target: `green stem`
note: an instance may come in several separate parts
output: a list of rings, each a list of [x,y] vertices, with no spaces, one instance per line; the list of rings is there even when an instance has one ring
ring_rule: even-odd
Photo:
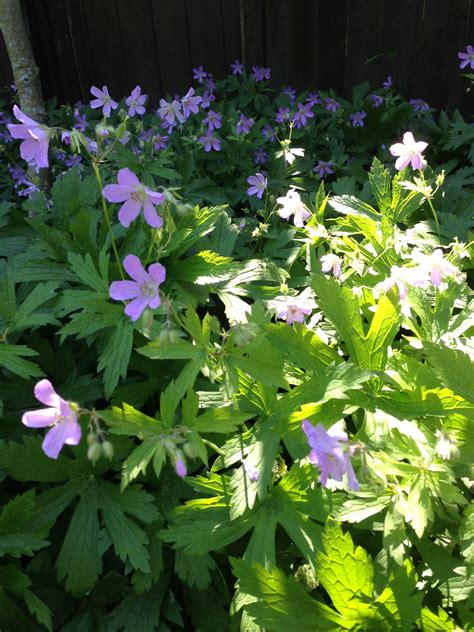
[[[100,173],[97,162],[94,160],[92,163],[95,175],[100,188],[102,205],[104,217],[106,222],[108,231],[111,239],[112,247],[119,269],[122,280],[126,278],[125,277],[114,237],[110,220],[108,213],[108,210],[106,202],[102,192],[103,192],[103,187],[101,178]]]

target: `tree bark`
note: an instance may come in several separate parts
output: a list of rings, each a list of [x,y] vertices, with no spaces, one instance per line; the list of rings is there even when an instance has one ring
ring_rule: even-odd
[[[24,19],[20,0],[0,0],[0,27],[2,31],[9,57],[18,94],[19,102],[23,112],[39,123],[46,123],[47,118],[40,80],[40,73],[35,61],[29,37]]]

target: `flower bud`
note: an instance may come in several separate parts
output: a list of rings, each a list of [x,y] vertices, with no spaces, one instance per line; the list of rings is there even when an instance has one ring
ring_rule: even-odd
[[[437,431],[437,442],[435,446],[435,450],[439,457],[444,460],[448,460],[459,456],[459,450],[457,446],[452,438],[449,434],[441,431]]]
[[[191,459],[195,459],[198,455],[197,451],[195,447],[192,443],[188,442],[186,442],[183,446],[183,450],[186,455],[187,456]]]
[[[187,470],[184,458],[184,454],[180,451],[178,450],[176,453],[175,469],[176,473],[179,477],[184,478],[187,474]]]
[[[87,435],[87,442],[88,446],[92,446],[93,444],[97,443],[97,437],[95,433],[91,432]]]
[[[111,442],[107,441],[106,441],[102,443],[102,451],[105,456],[110,460],[111,460],[114,454],[114,448]]]
[[[88,459],[92,461],[93,463],[97,462],[100,458],[102,454],[102,447],[98,442],[94,442],[88,449],[87,454]]]

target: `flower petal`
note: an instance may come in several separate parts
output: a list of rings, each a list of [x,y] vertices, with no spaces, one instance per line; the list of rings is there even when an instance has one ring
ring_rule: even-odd
[[[126,168],[121,168],[118,173],[118,181],[120,185],[135,187],[140,184],[140,180],[138,178],[130,169]]]
[[[134,188],[127,186],[116,184],[109,184],[104,187],[103,191],[103,195],[107,201],[115,203],[124,202],[130,198],[134,192]]]
[[[149,276],[158,284],[160,284],[164,282],[166,278],[166,269],[161,263],[156,263],[149,266],[148,271]]]
[[[148,305],[150,300],[147,296],[142,298],[137,298],[130,302],[125,309],[125,314],[129,316],[133,322],[139,319],[141,315]]]
[[[46,379],[41,380],[35,385],[34,392],[35,398],[42,403],[48,406],[59,408],[60,402],[60,397],[55,391],[50,381]]]
[[[125,202],[120,209],[118,213],[118,218],[120,222],[124,227],[128,227],[132,221],[136,219],[142,207],[141,202],[132,198],[128,198]]]
[[[33,428],[38,428],[50,426],[54,424],[57,420],[57,408],[47,408],[45,409],[40,409],[36,411],[29,411],[24,413],[22,417],[22,422],[25,426]]]
[[[135,281],[140,284],[148,283],[150,280],[149,276],[145,270],[139,258],[136,255],[130,254],[125,257],[123,263],[124,267],[128,275]]]
[[[144,215],[146,223],[150,226],[154,228],[160,228],[163,224],[163,220],[158,214],[155,208],[149,198],[147,198],[144,203]]]
[[[57,458],[61,449],[66,442],[72,445],[76,445],[79,443],[81,435],[81,429],[79,425],[76,421],[63,421],[54,426],[46,435],[42,444],[42,449],[48,457],[55,459]]]
[[[112,299],[117,300],[126,300],[134,298],[141,296],[141,292],[139,284],[134,281],[128,281],[116,281],[112,283],[109,290],[109,294]]]

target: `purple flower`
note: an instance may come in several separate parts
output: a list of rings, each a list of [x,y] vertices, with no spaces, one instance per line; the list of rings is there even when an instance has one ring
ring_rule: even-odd
[[[424,101],[420,99],[410,99],[409,103],[412,107],[414,112],[421,111],[428,111],[429,109],[429,105]]]
[[[282,206],[278,210],[279,216],[288,220],[294,214],[294,224],[298,227],[303,227],[306,220],[310,218],[311,214],[304,205],[301,200],[299,193],[292,186],[285,196],[276,198],[277,204]]]
[[[65,443],[69,445],[78,445],[81,438],[81,428],[77,420],[77,407],[61,398],[55,391],[49,380],[43,379],[36,384],[34,391],[36,399],[49,408],[25,412],[22,417],[22,423],[26,426],[31,428],[53,427],[46,434],[42,444],[42,449],[47,456],[54,459],[58,457],[60,451]]]
[[[422,152],[426,149],[427,143],[422,141],[416,142],[411,132],[406,132],[403,137],[403,143],[396,143],[390,147],[390,153],[394,156],[398,157],[395,163],[395,167],[397,170],[401,170],[408,166],[411,162],[412,169],[423,169],[426,165]]]
[[[207,78],[205,80],[205,88],[211,92],[215,91],[216,85],[212,74],[208,74]]]
[[[373,103],[373,107],[376,108],[380,107],[383,103],[384,102],[384,98],[378,95],[374,94],[373,94],[369,96],[371,98]]]
[[[203,124],[208,126],[208,132],[212,132],[213,130],[218,129],[222,127],[221,119],[221,115],[213,110],[209,110],[207,117],[204,118],[202,122]]]
[[[183,460],[182,458],[177,458],[175,464],[175,471],[178,476],[182,478],[184,478],[187,474],[187,470],[186,465]]]
[[[332,162],[327,162],[320,160],[319,160],[318,164],[313,167],[313,171],[318,174],[320,178],[324,178],[325,174],[329,175],[334,173],[333,169],[333,165],[334,166]]]
[[[265,164],[265,163],[268,158],[268,153],[269,152],[265,151],[261,146],[254,151],[254,164],[258,165],[259,164]]]
[[[335,254],[329,253],[322,256],[320,259],[322,265],[321,268],[324,273],[328,273],[332,271],[334,277],[339,278],[341,274],[342,264],[342,259]]]
[[[78,109],[74,109],[74,118],[78,121],[74,124],[74,128],[77,129],[82,132],[86,132],[85,131],[88,125],[86,117],[86,115],[81,115]]]
[[[389,90],[393,85],[392,77],[390,74],[386,79],[383,84],[383,88],[386,90]]]
[[[127,273],[134,281],[116,281],[111,284],[109,292],[111,298],[115,300],[123,300],[134,299],[125,307],[125,313],[134,322],[138,319],[146,308],[157,309],[160,304],[159,286],[165,281],[166,273],[164,266],[160,263],[156,263],[149,266],[146,272],[137,256],[130,254],[125,257],[123,265]]]
[[[262,199],[263,193],[267,187],[267,178],[261,173],[257,173],[247,178],[247,183],[251,185],[247,190],[247,194],[250,196],[255,195],[260,199]]]
[[[241,114],[238,123],[237,121],[236,131],[236,135],[247,134],[250,130],[254,123],[253,119],[247,117],[243,114]]]
[[[37,169],[41,167],[48,167],[49,131],[47,127],[41,125],[24,114],[15,104],[13,110],[14,115],[22,124],[9,124],[8,127],[11,136],[16,139],[22,139],[20,150],[21,157],[31,166]]]
[[[296,99],[296,90],[290,86],[288,86],[282,89],[282,93],[288,96],[290,101],[290,105],[294,103]]]
[[[182,112],[181,103],[176,99],[168,103],[165,99],[160,99],[159,104],[160,106],[157,111],[158,116],[164,121],[171,125],[176,125],[176,120],[182,123],[186,120],[185,119]]]
[[[339,109],[340,105],[340,103],[334,99],[329,97],[327,99],[326,97],[324,101],[325,105],[325,109],[334,113],[335,112]]]
[[[131,117],[135,116],[135,114],[142,116],[146,111],[144,106],[147,96],[141,93],[141,88],[137,85],[132,91],[130,95],[125,102],[128,107],[128,115]]]
[[[202,65],[192,69],[193,74],[193,78],[199,82],[201,84],[203,83],[205,78],[207,77],[207,73],[204,69]]]
[[[162,219],[156,211],[155,206],[161,204],[165,201],[165,196],[161,193],[153,191],[140,182],[137,176],[127,168],[121,168],[118,173],[118,184],[110,184],[105,186],[103,190],[103,196],[110,202],[119,203],[124,202],[119,211],[118,218],[121,224],[126,227],[135,219],[143,208],[146,223],[154,228],[160,228],[163,223]]]
[[[307,438],[311,451],[309,457],[310,461],[319,467],[320,473],[320,481],[322,486],[327,486],[328,477],[341,483],[345,474],[347,474],[349,489],[356,491],[360,489],[350,458],[355,451],[355,447],[349,444],[347,434],[336,429],[333,425],[327,432],[320,422],[315,428],[308,420],[304,420],[302,426]]]
[[[267,67],[259,66],[252,66],[252,72],[251,76],[256,82],[260,82],[264,80],[270,80],[271,72],[271,68]]]
[[[350,119],[353,127],[363,127],[364,125],[364,120],[366,116],[366,115],[365,111],[360,111],[358,112],[350,115]]]
[[[118,106],[117,102],[114,101],[109,94],[107,86],[103,85],[102,90],[93,85],[90,89],[91,94],[96,97],[90,103],[90,107],[94,109],[100,108],[102,107],[104,117],[109,118],[111,115],[111,110],[115,110]]]
[[[469,65],[471,70],[474,70],[474,47],[471,45],[467,45],[466,53],[462,52],[458,52],[458,59],[462,60],[459,66],[462,69]]]
[[[275,121],[278,123],[282,123],[285,121],[289,120],[290,116],[290,108],[286,107],[280,107],[277,112],[275,116]]]
[[[259,473],[257,469],[249,463],[248,463],[247,459],[242,459],[242,463],[244,470],[250,481],[255,482],[259,480]]]
[[[236,59],[230,66],[233,75],[242,75],[244,70],[244,66],[240,61]]]
[[[181,100],[181,104],[183,115],[187,120],[191,113],[198,114],[199,106],[202,100],[202,97],[198,95],[194,96],[194,88],[191,87]]]
[[[309,103],[304,104],[302,103],[298,103],[298,108],[297,112],[293,116],[293,123],[296,128],[306,127],[309,118],[313,118],[314,114],[311,110]]]
[[[215,100],[215,96],[212,92],[212,91],[205,90],[202,95],[202,99],[200,104],[202,109],[207,109],[209,108],[211,103]]]
[[[269,142],[274,142],[275,140],[275,130],[268,124],[266,124],[262,129],[262,135],[265,139],[271,141]]]
[[[202,136],[198,139],[204,146],[205,152],[210,152],[211,150],[220,151],[221,147],[220,140],[212,134],[209,128],[207,134]]]
[[[315,309],[316,305],[315,301],[309,295],[307,290],[306,290],[298,296],[289,296],[283,297],[283,300],[277,299],[275,302],[277,309],[277,316],[279,319],[286,320],[287,324],[291,325],[295,322],[303,323],[306,315],[308,315]]]
[[[307,98],[306,101],[309,105],[310,107],[314,107],[313,106],[321,103],[321,98],[320,98],[318,93],[309,93]]]
[[[153,150],[158,151],[166,148],[169,137],[170,136],[157,134],[153,136]]]
[[[74,155],[66,158],[65,163],[66,167],[72,168],[78,166],[82,163],[82,157],[79,155]]]

